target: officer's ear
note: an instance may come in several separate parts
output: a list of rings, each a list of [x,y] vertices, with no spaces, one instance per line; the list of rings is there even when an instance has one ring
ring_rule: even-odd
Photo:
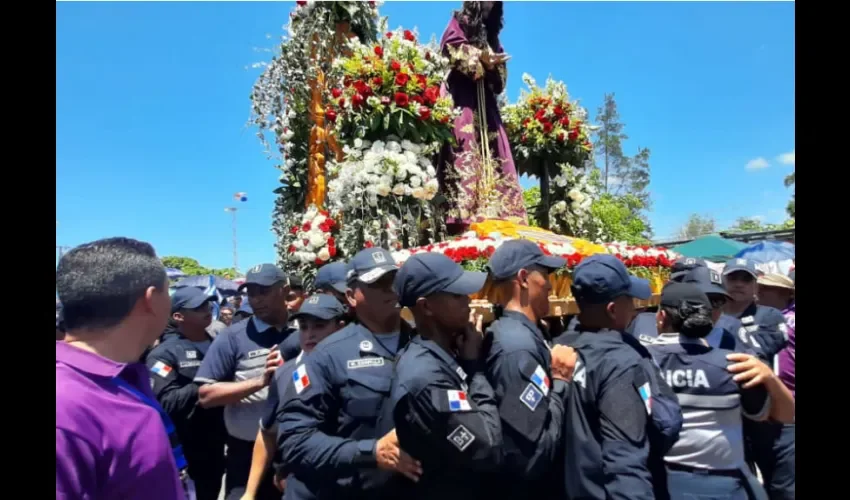
[[[434,316],[434,314],[427,299],[423,297],[417,299],[415,307],[419,310],[420,313],[426,316]]]
[[[516,275],[517,280],[519,283],[521,288],[528,289],[528,278],[530,273],[527,269],[523,268],[518,271]]]
[[[658,329],[660,330],[667,320],[667,315],[665,311],[661,308],[659,308],[656,314],[656,321]]]
[[[355,297],[355,288],[351,287],[350,287],[346,289],[346,291],[345,296],[346,300],[350,307],[355,308],[357,305],[357,301]]]
[[[185,318],[182,312],[178,311],[172,314],[172,319],[176,322],[180,323],[180,322],[184,321]]]

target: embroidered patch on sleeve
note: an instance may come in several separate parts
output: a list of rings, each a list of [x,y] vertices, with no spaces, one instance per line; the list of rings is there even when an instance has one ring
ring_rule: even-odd
[[[542,400],[544,396],[533,384],[529,384],[520,396],[520,401],[529,408],[532,412],[536,410],[537,407]]]
[[[463,425],[460,425],[452,431],[446,438],[460,451],[463,452],[475,440],[475,436]]]
[[[643,385],[639,387],[639,393],[646,407],[648,415],[651,415],[651,411],[652,401],[650,384],[648,382],[643,384]]]
[[[531,377],[532,382],[541,390],[544,396],[548,394],[550,387],[550,382],[549,378],[542,367],[538,365]]]
[[[297,394],[299,394],[305,390],[306,388],[310,386],[310,380],[306,370],[306,365],[300,365],[293,373],[293,381],[295,389]]]
[[[448,390],[447,393],[450,411],[454,412],[459,411],[471,411],[471,406],[467,399],[467,395],[464,391],[452,390]]]
[[[172,371],[172,367],[160,361],[158,361],[151,367],[150,371],[159,376],[164,378],[168,376]]]

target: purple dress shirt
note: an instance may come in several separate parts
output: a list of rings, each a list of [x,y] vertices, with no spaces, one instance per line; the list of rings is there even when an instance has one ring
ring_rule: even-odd
[[[132,386],[153,399],[148,370],[143,364],[121,364],[57,340],[56,345],[56,500],[63,500],[150,500],[184,500],[185,496],[167,435],[159,413],[125,389],[121,389],[110,380],[118,375]]]
[[[794,395],[796,398],[795,387],[795,303],[792,303],[789,307],[782,311],[785,317],[788,330],[788,344],[779,354],[779,360],[778,364],[779,370],[779,378]]]

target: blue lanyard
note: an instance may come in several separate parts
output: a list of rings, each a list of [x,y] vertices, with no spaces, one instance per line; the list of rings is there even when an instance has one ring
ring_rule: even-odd
[[[119,377],[114,377],[112,380],[116,385],[128,391],[132,394],[144,404],[158,411],[170,442],[175,441],[172,445],[172,450],[178,471],[183,472],[187,467],[187,463],[183,453],[182,446],[176,438],[176,430],[171,419],[162,407],[154,400],[150,398],[134,387],[126,381]]]

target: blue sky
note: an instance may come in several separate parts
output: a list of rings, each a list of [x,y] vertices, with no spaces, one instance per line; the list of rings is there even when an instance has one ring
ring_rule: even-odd
[[[56,118],[57,244],[74,245],[106,236],[125,235],[152,242],[160,255],[189,255],[207,266],[228,267],[232,262],[230,216],[223,211],[236,191],[248,192],[249,202],[239,204],[239,267],[275,260],[271,216],[278,173],[248,125],[250,89],[259,71],[250,66],[270,57],[259,49],[274,48],[293,3],[122,3],[57,3],[57,114]],[[721,226],[731,225],[738,216],[759,216],[770,222],[781,222],[790,192],[783,185],[783,177],[793,170],[795,119],[794,3],[701,3],[576,3],[512,2],[507,5],[503,45],[513,57],[509,65],[509,99],[518,97],[523,71],[543,82],[549,74],[567,83],[571,95],[595,114],[605,92],[614,92],[629,136],[625,151],[633,154],[640,145],[651,149],[653,211],[650,216],[657,238],[672,236],[692,212],[713,215]],[[424,38],[441,34],[457,2],[387,2],[381,10],[393,26],[417,27]]]

